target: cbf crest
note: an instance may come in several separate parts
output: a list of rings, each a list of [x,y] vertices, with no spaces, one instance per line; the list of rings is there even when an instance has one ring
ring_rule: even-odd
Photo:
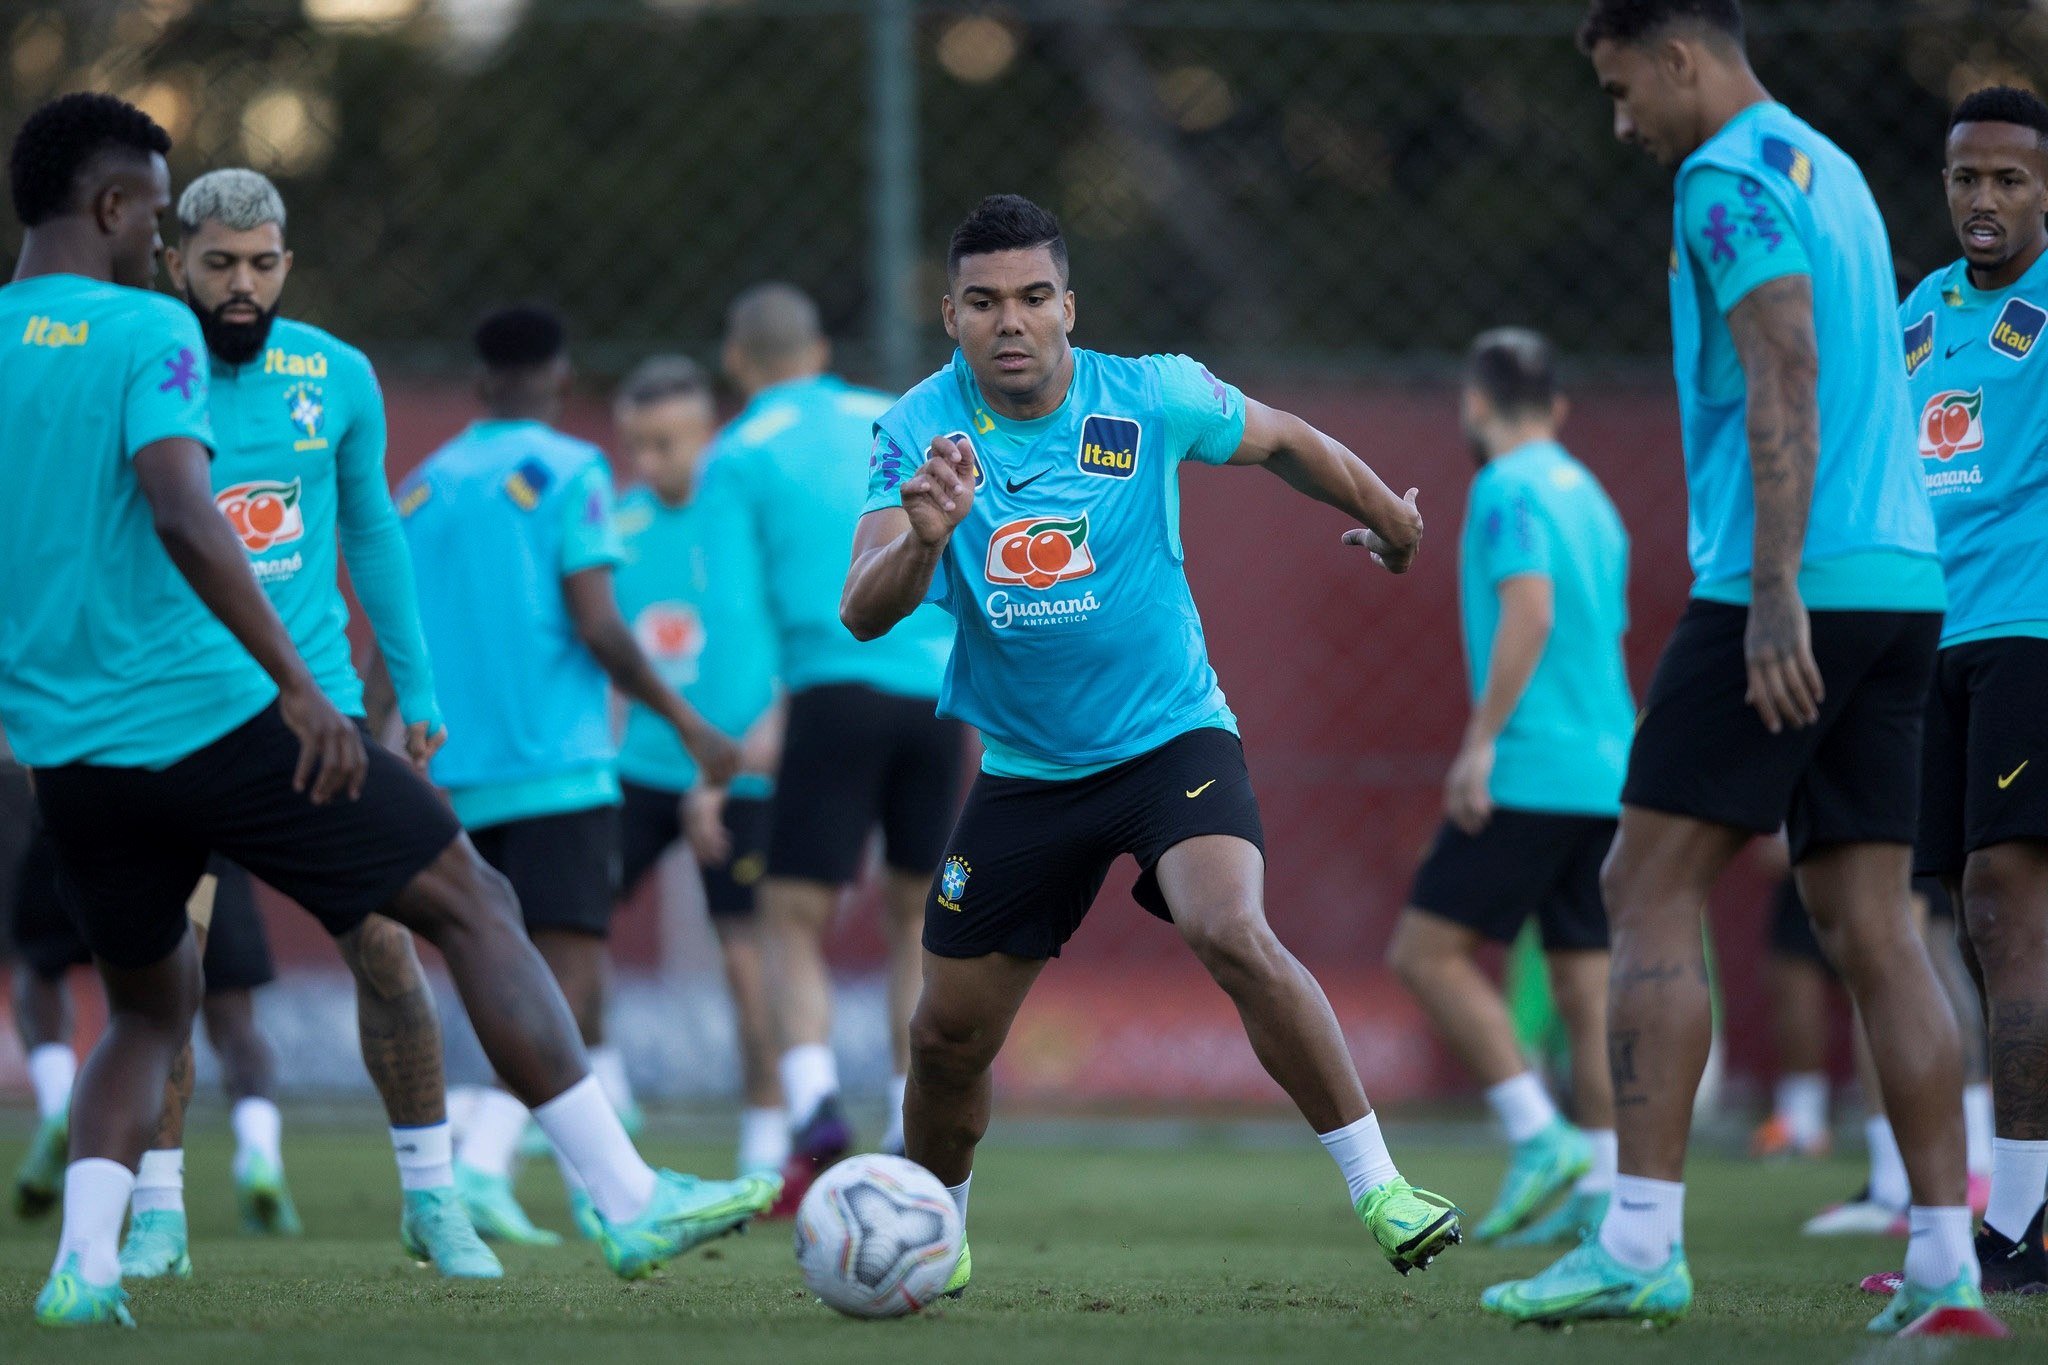
[[[294,445],[295,451],[304,452],[326,449],[329,443],[323,434],[326,412],[322,387],[308,382],[298,382],[287,387],[284,394],[289,420],[297,435]]]
[[[961,909],[960,902],[967,888],[971,873],[971,865],[965,857],[955,854],[947,858],[940,871],[937,901],[942,908],[958,914]]]

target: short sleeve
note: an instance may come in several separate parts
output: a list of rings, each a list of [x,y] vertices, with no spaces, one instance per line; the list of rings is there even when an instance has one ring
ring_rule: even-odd
[[[198,321],[188,307],[154,309],[135,319],[138,326],[124,400],[124,455],[129,458],[156,441],[184,437],[214,448],[214,436],[208,410],[208,360]]]
[[[1555,537],[1534,493],[1528,487],[1495,485],[1486,489],[1474,514],[1480,519],[1475,577],[1490,587],[1510,578],[1531,575],[1552,578]]]
[[[1246,418],[1245,398],[1241,391],[1215,378],[1205,366],[1184,355],[1149,357],[1159,376],[1166,419],[1169,450],[1175,460],[1188,459],[1211,465],[1226,464],[1242,444]]]
[[[900,485],[914,474],[922,462],[911,458],[907,445],[877,422],[874,427],[870,453],[868,486],[862,510],[863,514],[901,505]]]
[[[598,566],[615,566],[624,561],[623,550],[615,524],[613,487],[603,460],[594,458],[571,481],[562,496],[561,510],[564,520],[561,572],[565,576]]]
[[[1689,253],[1705,277],[1718,308],[1724,316],[1755,288],[1774,279],[1813,273],[1810,259],[1788,216],[1762,181],[1712,165],[1689,172],[1682,184],[1681,222]]]

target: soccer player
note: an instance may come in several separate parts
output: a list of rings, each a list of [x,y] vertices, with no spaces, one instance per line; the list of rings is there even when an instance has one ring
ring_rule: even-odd
[[[1605,1064],[1608,937],[1598,873],[1612,841],[1634,712],[1624,658],[1628,537],[1599,481],[1556,441],[1567,410],[1548,341],[1526,330],[1504,329],[1479,336],[1467,357],[1462,423],[1480,467],[1468,505],[1460,555],[1460,594],[1474,710],[1444,788],[1446,819],[1421,867],[1390,944],[1387,959],[1476,1078],[1513,1148],[1495,1207],[1474,1230],[1479,1240],[1523,1246],[1574,1240],[1603,1215],[1615,1171],[1612,1089]],[[1509,944],[1532,916],[1540,926],[1554,999],[1569,1036],[1575,1125],[1563,1117],[1520,1048],[1504,999],[1474,959],[1485,941]],[[1554,1197],[1569,1193],[1548,1216],[1531,1222]]]
[[[741,746],[742,770],[727,788],[699,781],[696,763],[657,715],[636,701],[629,709],[618,755],[621,781],[621,886],[628,893],[686,836],[700,868],[704,898],[734,1005],[744,1098],[737,1163],[740,1172],[778,1172],[789,1153],[789,1127],[781,1103],[755,899],[765,863],[772,780],[780,734],[774,635],[755,541],[736,518],[712,519],[696,498],[716,419],[709,382],[695,363],[681,356],[656,356],[627,376],[614,403],[615,426],[641,483],[622,496],[616,517],[623,554],[615,582],[621,610],[666,683]]]
[[[1631,752],[1617,840],[1602,880],[1614,938],[1608,1020],[1621,1171],[1600,1233],[1541,1274],[1487,1289],[1485,1307],[1522,1322],[1617,1317],[1673,1322],[1689,1310],[1694,1290],[1682,1242],[1683,1172],[1693,1102],[1712,1028],[1700,919],[1719,874],[1751,839],[1785,827],[1800,892],[1865,1019],[1914,1194],[1904,1290],[1870,1325],[1890,1333],[1926,1318],[1988,1332],[1966,1205],[1960,1046],[1952,1015],[1908,909],[1922,714],[1945,600],[1931,514],[1916,473],[1886,229],[1858,168],[1840,149],[1771,98],[1748,64],[1736,0],[1594,0],[1579,37],[1614,108],[1614,132],[1677,171],[1671,301],[1695,589],[1658,666]]]
[[[1901,307],[1905,363],[1950,596],[1928,716],[1917,869],[1947,880],[1960,905],[1965,954],[1982,988],[1989,1025],[1995,1132],[1989,1202],[1976,1244],[1987,1290],[2048,1292],[2042,1208],[2048,1185],[2048,751],[2041,699],[2048,688],[2048,540],[2040,530],[2048,509],[2048,381],[2033,354],[2048,327],[2048,105],[2026,91],[1998,86],[1971,94],[1953,112],[1948,137],[1944,183],[1962,257],[1921,284]]]
[[[822,939],[838,897],[858,873],[873,829],[881,828],[884,915],[891,956],[889,1001],[894,1072],[883,1150],[901,1151],[902,1092],[908,1065],[908,1024],[920,984],[919,934],[926,892],[957,805],[967,745],[962,726],[934,715],[952,630],[936,608],[922,609],[886,640],[854,640],[837,620],[839,592],[865,494],[870,426],[891,400],[827,374],[831,351],[812,300],[790,285],[763,284],[743,292],[729,310],[722,366],[747,403],[719,437],[703,493],[707,518],[737,518],[752,536],[766,574],[782,679],[788,693],[786,732],[771,821],[766,878],[759,890],[771,994],[782,1052],[777,1068],[794,1136],[781,1212],[792,1209],[813,1175],[848,1150],[852,1136],[838,1098],[839,1076],[829,1041],[832,995]]]
[[[727,782],[736,764],[737,748],[662,681],[619,612],[612,575],[620,560],[609,472],[600,449],[552,429],[570,373],[564,325],[549,309],[521,306],[490,312],[475,330],[487,414],[431,456],[401,484],[397,505],[420,575],[422,619],[450,732],[431,769],[485,860],[510,882],[531,938],[560,987],[587,1047],[602,1043],[606,938],[616,893],[619,789],[607,683],[657,713],[715,785]],[[506,1089],[486,1090],[456,1149],[456,1182],[473,1222],[485,1237],[552,1246],[560,1236],[534,1225],[515,1199],[509,1177],[528,1106],[509,1075]],[[579,1230],[602,1233],[604,1208],[571,1152],[554,1142]],[[774,1189],[774,1180],[755,1180],[747,1191]]]
[[[1263,833],[1235,722],[1212,669],[1183,567],[1177,512],[1181,463],[1262,465],[1302,492],[1366,523],[1344,537],[1396,574],[1409,568],[1423,532],[1414,492],[1398,498],[1350,451],[1298,418],[1250,400],[1184,356],[1127,359],[1071,347],[1076,304],[1058,220],[1028,199],[1001,194],[982,201],[951,237],[942,320],[959,347],[950,365],[916,387],[874,424],[869,492],[841,607],[846,626],[863,640],[883,635],[929,601],[951,614],[957,630],[940,709],[981,729],[987,752],[931,890],[924,929],[924,986],[912,1025],[912,1062],[906,1109],[906,1154],[941,1178],[966,1216],[974,1153],[990,1118],[992,1065],[1033,981],[1081,923],[1114,860],[1128,852],[1139,862],[1138,903],[1174,927],[1237,1007],[1254,1050],[1336,1159],[1358,1217],[1397,1270],[1421,1269],[1461,1236],[1457,1208],[1400,1178],[1321,987],[1273,934],[1263,912]],[[964,1244],[948,1293],[965,1289],[972,1263]]]
[[[120,1222],[199,998],[199,970],[186,908],[212,849],[311,908],[331,932],[344,935],[377,911],[423,934],[442,951],[494,1066],[529,1101],[558,1147],[570,1150],[606,1221],[603,1252],[617,1274],[638,1277],[697,1241],[730,1229],[773,1199],[775,1182],[702,1182],[647,1166],[592,1080],[571,1017],[541,958],[515,927],[516,907],[429,786],[400,759],[371,745],[323,693],[251,571],[246,550],[213,501],[204,334],[189,306],[153,292],[160,216],[169,209],[168,135],[142,112],[110,96],[80,92],[41,106],[19,130],[8,159],[12,204],[25,231],[13,281],[0,289],[0,426],[10,434],[0,470],[0,721],[33,780],[65,890],[108,992],[109,1026],[76,1082],[61,1237],[35,1316],[49,1325],[132,1324],[119,1274]]]

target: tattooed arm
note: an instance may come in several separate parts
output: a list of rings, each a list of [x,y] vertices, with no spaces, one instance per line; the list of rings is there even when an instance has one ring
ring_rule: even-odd
[[[1755,504],[1752,594],[1745,645],[1749,700],[1771,732],[1816,722],[1824,687],[1812,650],[1809,619],[1797,583],[1812,496],[1818,452],[1817,358],[1811,277],[1799,273],[1769,280],[1749,292],[1726,316],[1747,386],[1747,426]]]

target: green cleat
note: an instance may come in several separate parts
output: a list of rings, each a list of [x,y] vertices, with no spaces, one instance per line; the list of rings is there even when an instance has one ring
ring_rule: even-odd
[[[1589,1236],[1581,1245],[1533,1278],[1496,1284],[1482,1293],[1483,1308],[1517,1322],[1554,1325],[1581,1320],[1606,1319],[1639,1320],[1665,1326],[1686,1315],[1692,1299],[1692,1280],[1682,1248],[1675,1248],[1668,1262],[1655,1272],[1641,1273],[1624,1266],[1604,1250],[1597,1237]]]
[[[431,1264],[444,1278],[497,1279],[504,1275],[499,1259],[481,1240],[453,1186],[403,1191],[404,1208],[400,1230],[400,1243],[407,1256],[422,1264]]]
[[[1504,1249],[1528,1248],[1558,1245],[1575,1245],[1585,1237],[1597,1231],[1606,1213],[1609,1197],[1607,1193],[1583,1194],[1575,1192],[1548,1214],[1512,1233],[1499,1239],[1496,1245]]]
[[[1937,1313],[1964,1321],[1990,1319],[1983,1294],[1966,1270],[1946,1287],[1930,1288],[1905,1281],[1882,1311],[1868,1323],[1868,1331],[1878,1334],[1896,1335]],[[1941,1335],[1995,1335],[1984,1331],[1943,1331]]]
[[[302,1236],[303,1228],[285,1182],[282,1169],[260,1154],[251,1152],[246,1163],[240,1163],[235,1175],[237,1204],[243,1231],[248,1234],[293,1237]]]
[[[39,1325],[54,1327],[72,1327],[111,1325],[133,1328],[136,1324],[127,1306],[127,1296],[118,1281],[110,1285],[94,1285],[84,1279],[78,1268],[78,1257],[75,1252],[48,1280],[35,1301],[34,1314]]]
[[[972,1269],[970,1248],[967,1242],[963,1239],[961,1252],[953,1273],[942,1292],[943,1297],[951,1299],[960,1299],[964,1294],[971,1278]]]
[[[61,1197],[68,1154],[68,1108],[42,1120],[35,1131],[29,1149],[17,1170],[15,1178],[16,1212],[23,1219],[36,1219],[49,1212]]]
[[[569,1195],[569,1207],[573,1224],[585,1241],[597,1242],[602,1239],[603,1221],[588,1193],[582,1190],[572,1190]]]
[[[1356,1204],[1356,1211],[1394,1268],[1405,1276],[1413,1270],[1424,1269],[1445,1249],[1462,1241],[1461,1210],[1442,1196],[1418,1189],[1398,1177],[1367,1192]]]
[[[1591,1169],[1593,1158],[1592,1146],[1582,1131],[1560,1117],[1535,1136],[1515,1145],[1494,1208],[1479,1222],[1474,1235],[1481,1244],[1494,1242],[1525,1225],[1544,1205]]]
[[[456,1190],[475,1231],[486,1239],[531,1246],[550,1247],[561,1245],[560,1234],[534,1225],[515,1198],[509,1177],[489,1175],[458,1162],[454,1166]]]
[[[603,1223],[599,1240],[607,1265],[620,1277],[631,1280],[647,1277],[675,1257],[703,1243],[739,1229],[773,1205],[782,1188],[778,1176],[750,1176],[731,1181],[709,1181],[663,1169],[648,1207],[634,1220],[620,1224]]]
[[[189,1278],[193,1272],[189,1254],[187,1218],[182,1210],[152,1209],[136,1212],[132,1217],[119,1254],[120,1273],[124,1279]]]

